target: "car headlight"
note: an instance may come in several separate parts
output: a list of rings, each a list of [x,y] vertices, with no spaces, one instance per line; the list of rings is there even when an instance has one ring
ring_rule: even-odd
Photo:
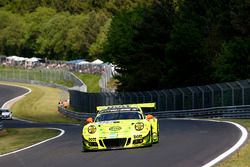
[[[141,122],[137,122],[135,125],[135,129],[138,131],[140,131],[144,128],[144,124]]]
[[[90,125],[88,128],[88,132],[91,134],[94,134],[96,131],[96,127],[94,125]]]

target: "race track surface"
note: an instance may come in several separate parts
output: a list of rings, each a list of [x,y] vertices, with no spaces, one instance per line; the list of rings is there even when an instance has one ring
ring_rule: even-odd
[[[241,132],[238,128],[231,124],[225,123],[205,121],[181,120],[173,120],[168,119],[164,120],[160,120],[160,143],[150,147],[134,149],[91,152],[81,152],[81,126],[73,125],[29,123],[15,120],[9,121],[4,121],[4,127],[54,127],[66,130],[65,134],[61,137],[24,151],[19,152],[8,156],[0,157],[0,166],[7,167],[73,167],[81,166],[88,167],[140,167],[138,166],[149,167],[155,166],[160,167],[199,167],[207,163],[217,157],[235,144],[241,136]]]
[[[28,92],[28,90],[27,89],[19,88],[21,87],[9,86],[0,84],[0,107],[6,102],[18,96],[20,96]]]

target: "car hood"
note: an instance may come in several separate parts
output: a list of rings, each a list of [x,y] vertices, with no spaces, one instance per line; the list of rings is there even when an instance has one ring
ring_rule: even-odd
[[[3,116],[7,116],[11,114],[8,112],[2,112],[2,114]]]
[[[115,121],[108,121],[96,122],[95,125],[96,125],[99,132],[106,133],[114,133],[131,132],[129,131],[134,130],[134,127],[137,122],[144,122],[144,120],[117,120]]]

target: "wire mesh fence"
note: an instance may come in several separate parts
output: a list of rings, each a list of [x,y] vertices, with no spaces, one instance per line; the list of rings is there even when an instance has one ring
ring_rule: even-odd
[[[189,87],[157,91],[135,92],[116,92],[94,93],[87,93],[74,90],[70,90],[70,105],[78,111],[91,113],[95,111],[96,106],[104,105],[123,104],[153,102],[157,102],[157,107],[156,111],[175,111],[198,109],[215,107],[228,106],[246,105],[250,105],[250,80],[242,80],[244,81],[229,82],[217,84],[200,86],[193,87]]]
[[[101,89],[101,92],[115,92],[115,88],[110,86],[109,83],[111,79],[112,77],[113,79],[114,73],[115,71],[113,66],[111,65],[107,65],[103,66],[103,71],[101,77],[101,79],[99,81],[99,85]]]
[[[54,69],[41,69],[37,68],[33,69],[25,69],[13,67],[14,68],[1,68],[0,71],[0,79],[10,79],[23,81],[27,80],[28,81],[40,81],[50,83],[57,83],[59,84],[63,82],[67,82],[65,83],[70,87],[76,86],[81,87],[85,87],[85,90],[87,90],[87,86],[78,78],[72,73],[68,71],[64,70]]]

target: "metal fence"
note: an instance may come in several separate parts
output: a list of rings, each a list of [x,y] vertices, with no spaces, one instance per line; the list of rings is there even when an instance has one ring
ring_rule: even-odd
[[[111,65],[105,65],[103,68],[103,73],[102,71],[101,79],[99,81],[99,85],[101,89],[101,92],[115,92],[115,88],[110,86],[109,83],[111,79],[112,77],[113,79],[114,74],[115,70],[114,72],[114,67]]]
[[[185,110],[171,111],[151,112],[145,112],[145,114],[152,114],[158,118],[208,118],[239,118],[249,119],[250,117],[250,106],[248,105],[246,106],[234,106],[218,107],[201,109]],[[77,112],[71,111],[65,108],[59,107],[58,109],[60,113],[61,113],[73,119],[84,121],[85,119],[89,117],[93,117],[97,114],[95,113],[89,113]]]
[[[189,110],[209,108],[227,106],[250,105],[250,80],[242,80],[244,81],[229,82],[217,84],[201,86],[181,88],[164,90],[158,91],[136,92],[123,92],[119,93],[115,92],[99,93],[86,93],[74,90],[70,90],[70,105],[78,111],[83,112],[91,113],[95,112],[95,107],[101,105],[126,104],[136,103],[153,102],[157,102],[157,111],[164,111]]]
[[[77,77],[72,73],[64,70],[48,69],[31,69],[11,68],[1,68],[0,71],[0,79],[9,79],[23,81],[40,81],[50,83],[60,83],[66,81],[67,81],[72,84],[70,85],[73,86],[82,87],[82,90],[87,91],[87,86]]]
[[[48,60],[41,62],[36,62],[32,63],[32,65],[27,66],[24,60],[22,61],[8,61],[6,56],[2,55],[0,55],[0,65],[2,65],[8,67],[7,73],[5,72],[7,76],[4,78],[9,77],[17,79],[35,80],[44,81],[50,81],[63,79],[64,80],[72,76],[69,72],[87,73],[92,74],[97,74],[101,75],[101,80],[100,78],[99,84],[101,91],[106,92],[114,92],[115,90],[114,88],[110,88],[108,83],[113,76],[114,70],[114,66],[110,64],[106,63],[102,64],[94,64],[90,63],[82,64],[74,64],[68,63],[65,61],[52,60]],[[39,70],[40,69],[42,69],[45,74],[41,76],[40,77]],[[10,68],[11,66],[13,71],[12,74],[14,75],[9,75]],[[84,86],[84,88],[87,92],[87,87],[84,83],[80,86]],[[39,75],[34,75],[29,71],[34,71],[34,73],[36,73]],[[17,67],[18,67],[20,71],[16,73]],[[4,70],[0,69],[0,72],[3,71]],[[75,80],[75,77],[71,78]],[[50,72],[50,71],[54,71],[55,72]],[[19,68],[23,68],[22,70]],[[0,77],[1,77],[1,73],[0,73]],[[79,86],[81,85],[76,85]],[[83,89],[82,87],[81,90]]]

